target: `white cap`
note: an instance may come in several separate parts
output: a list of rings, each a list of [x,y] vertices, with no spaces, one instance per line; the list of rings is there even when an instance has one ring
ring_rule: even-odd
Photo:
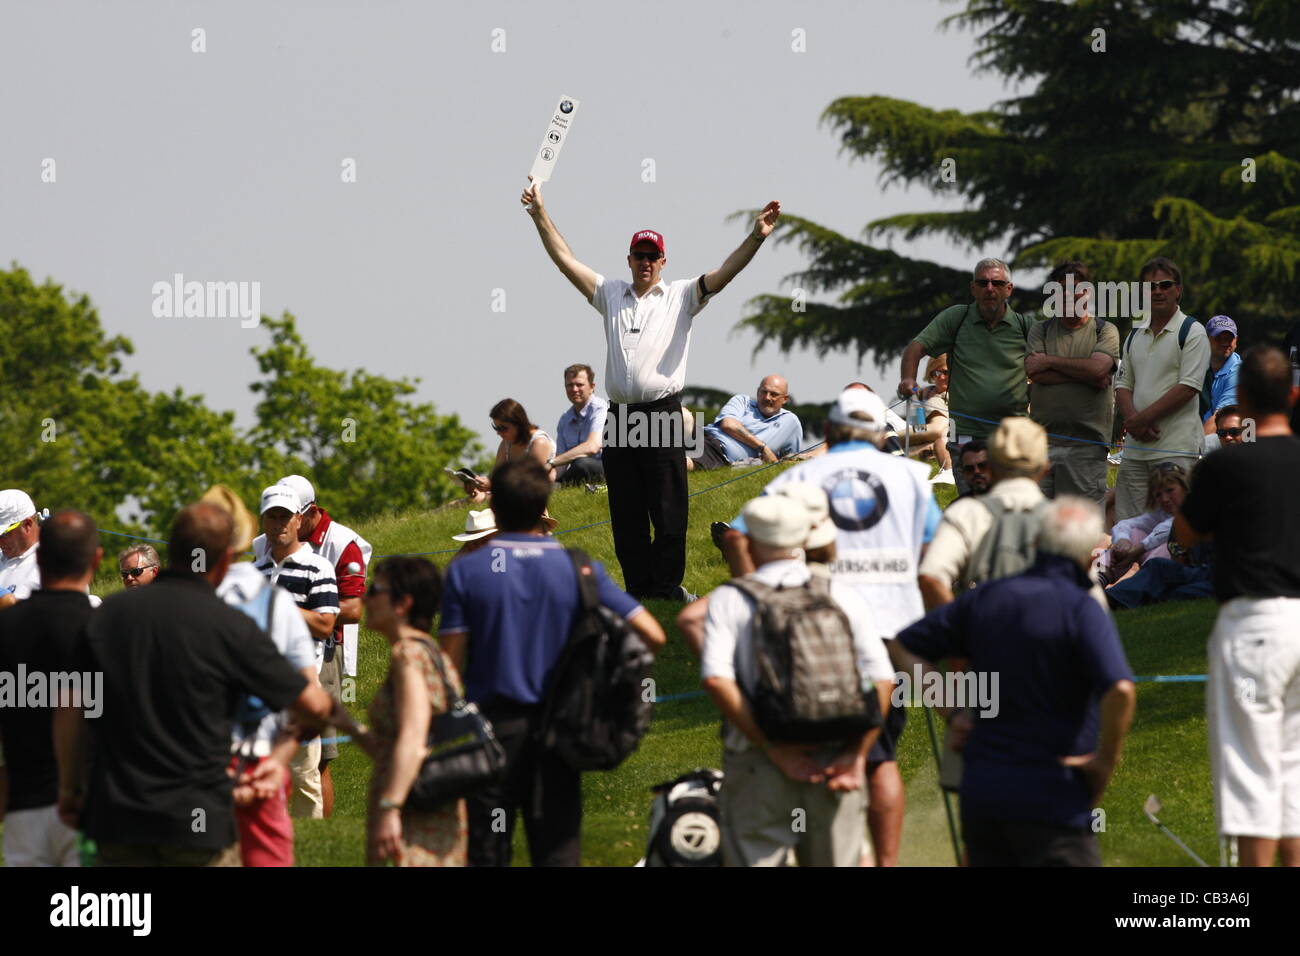
[[[16,489],[0,490],[0,534],[6,534],[18,526],[23,520],[36,515],[36,511],[33,501],[26,492]]]
[[[804,547],[811,549],[825,547],[834,542],[837,536],[837,531],[829,511],[829,500],[826,493],[820,486],[806,482],[792,481],[779,486],[771,493],[787,497],[798,502],[807,509],[810,531]]]
[[[828,417],[831,422],[872,431],[882,431],[887,423],[887,409],[882,399],[873,392],[863,388],[851,388],[842,392],[831,408]],[[854,412],[864,416],[866,420],[854,416]]]
[[[262,493],[259,514],[263,515],[272,508],[280,507],[288,510],[292,513],[297,514],[301,512],[301,500],[297,490],[286,484],[275,484],[265,489]]]
[[[494,513],[490,508],[480,511],[469,511],[467,515],[464,533],[451,536],[453,540],[464,542],[476,540],[498,530]]]
[[[806,508],[796,500],[782,495],[765,495],[751,501],[741,510],[748,537],[759,543],[774,548],[801,548],[805,546],[811,525]]]
[[[301,502],[300,512],[304,512],[316,501],[314,487],[305,477],[298,475],[290,475],[279,479],[279,484],[286,485],[294,490]]]

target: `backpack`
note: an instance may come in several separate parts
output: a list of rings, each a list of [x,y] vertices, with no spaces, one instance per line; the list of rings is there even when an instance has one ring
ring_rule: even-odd
[[[718,770],[700,768],[650,788],[655,795],[651,805],[649,835],[643,864],[647,867],[718,867],[722,866],[721,827],[719,795],[723,782],[723,774]]]
[[[575,569],[580,599],[579,607],[566,644],[548,678],[536,735],[541,748],[560,757],[572,770],[612,770],[636,749],[650,722],[654,699],[645,694],[653,663],[653,655],[619,615],[600,604],[591,558],[579,549],[566,549]]]
[[[1212,368],[1207,368],[1207,372],[1203,387],[1198,396],[1199,414],[1202,420],[1211,409],[1209,391],[1213,376]],[[1191,316],[1186,314],[1178,332],[1178,345],[1181,353],[1191,328],[1197,321]],[[1121,359],[1129,351],[1131,343],[1138,329],[1130,329],[1121,350]]]
[[[994,523],[975,546],[965,578],[969,586],[1017,574],[1028,569],[1036,558],[1036,543],[1047,501],[1039,502],[1033,509],[1008,511],[996,496],[990,494],[975,499],[991,513]]]
[[[828,743],[859,736],[880,725],[881,717],[875,688],[863,689],[848,616],[831,597],[829,579],[815,575],[802,586],[774,588],[748,576],[727,582],[755,602],[753,637],[758,680],[749,702],[757,724],[768,738],[777,742]]]
[[[267,583],[249,600],[234,606],[252,619],[264,633],[270,635],[273,616],[275,586]],[[240,697],[236,705],[234,720],[244,731],[246,736],[251,736],[265,717],[274,712],[256,695],[247,694]]]

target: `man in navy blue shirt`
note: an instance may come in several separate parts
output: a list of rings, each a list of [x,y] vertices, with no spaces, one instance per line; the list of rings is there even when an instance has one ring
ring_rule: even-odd
[[[970,866],[1100,866],[1100,856],[1092,826],[1092,808],[1097,805],[1117,764],[1135,706],[1135,687],[1113,620],[1090,595],[1087,568],[1103,522],[1097,506],[1085,499],[1062,495],[1049,506],[1044,516],[1035,564],[1025,573],[983,584],[940,607],[899,634],[889,647],[896,666],[927,688],[935,678],[924,676],[941,660],[955,656],[970,659],[967,682],[946,688],[940,712],[947,716],[961,706],[974,707],[974,714],[954,718],[955,745],[964,742],[965,764],[961,788],[962,829]],[[992,699],[966,700],[971,683],[995,688]]]
[[[521,459],[500,465],[491,475],[494,514],[500,531],[488,546],[457,559],[447,568],[439,634],[442,645],[464,677],[466,695],[491,721],[508,758],[506,781],[480,791],[468,799],[469,831],[468,863],[472,866],[509,866],[516,810],[522,810],[532,866],[577,866],[580,860],[581,776],[554,755],[536,750],[533,733],[547,681],[564,647],[579,608],[578,580],[571,559],[561,544],[543,532],[542,518],[552,486],[546,471],[533,459]],[[601,565],[593,562],[601,604],[623,617],[653,653],[665,644],[664,632],[650,612],[612,583]],[[540,786],[540,801],[533,799]]]

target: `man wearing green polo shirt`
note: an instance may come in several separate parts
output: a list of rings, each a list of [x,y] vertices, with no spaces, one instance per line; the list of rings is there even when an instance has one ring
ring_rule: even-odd
[[[1025,369],[1032,380],[1029,388],[1031,401],[1030,416],[1049,433],[1050,468],[1040,487],[1049,498],[1065,495],[1082,496],[1104,506],[1107,490],[1107,455],[1114,415],[1112,379],[1119,357],[1120,338],[1115,324],[1091,316],[1092,273],[1083,262],[1071,261],[1057,265],[1049,274],[1047,286],[1072,290],[1074,298],[1064,297],[1058,313],[1034,324],[1030,331]]]
[[[1140,281],[1151,283],[1150,316],[1138,315],[1132,332],[1123,344],[1120,374],[1116,381],[1116,404],[1128,435],[1115,485],[1116,520],[1134,517],[1147,510],[1146,505],[1150,472],[1167,460],[1190,468],[1202,451],[1203,437],[1198,398],[1210,359],[1209,340],[1204,326],[1182,313],[1180,302],[1183,289],[1178,265],[1163,256],[1146,262],[1139,274]]]
[[[958,441],[947,445],[955,461],[960,443],[971,438],[987,438],[1004,417],[1026,415],[1028,403],[1027,378],[1025,372],[1026,342],[1033,319],[1008,308],[1008,299],[1014,288],[1009,267],[999,259],[985,258],[976,265],[970,287],[974,303],[954,306],[942,310],[904,350],[898,393],[904,397],[913,394],[920,357],[947,353],[949,368],[949,406],[957,423]],[[967,490],[963,476],[955,474],[959,494]]]

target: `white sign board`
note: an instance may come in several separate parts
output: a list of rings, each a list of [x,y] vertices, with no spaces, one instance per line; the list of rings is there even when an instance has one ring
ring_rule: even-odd
[[[553,111],[530,172],[533,182],[538,183],[548,181],[551,177],[559,154],[571,130],[573,119],[580,104],[576,99],[562,95]]]

